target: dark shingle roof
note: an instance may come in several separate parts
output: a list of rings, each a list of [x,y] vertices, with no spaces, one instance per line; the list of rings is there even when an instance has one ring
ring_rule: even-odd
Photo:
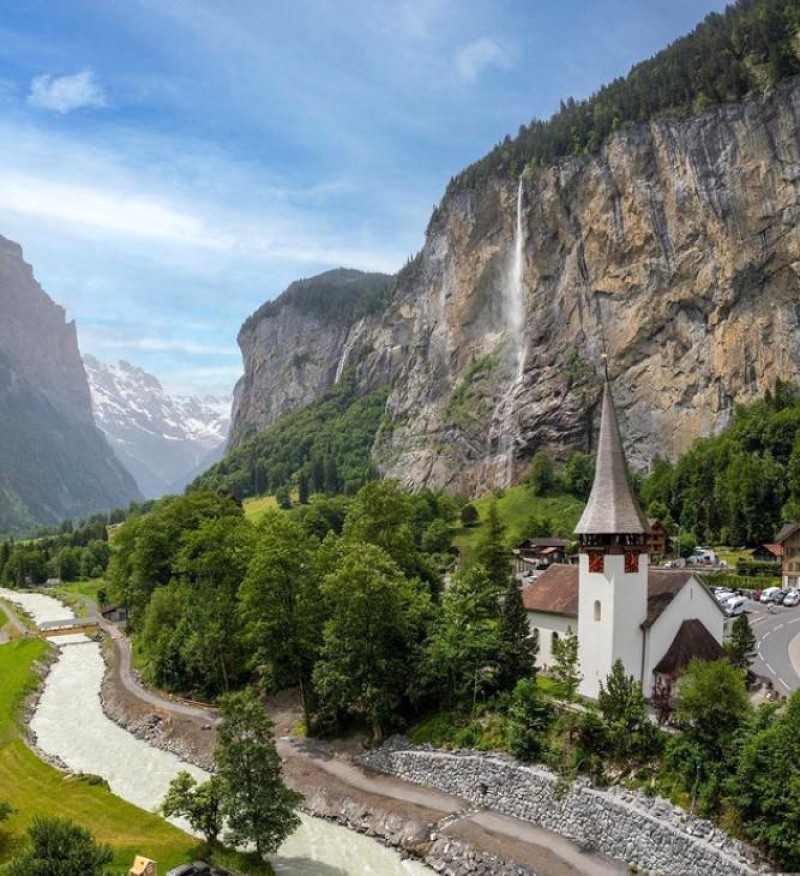
[[[589,499],[575,531],[579,535],[647,534],[650,529],[630,484],[620,433],[609,382],[607,378],[604,390],[594,481]]]
[[[553,564],[539,577],[524,587],[522,593],[523,603],[526,610],[578,617],[578,592],[579,568],[573,565]],[[645,627],[651,627],[690,578],[694,577],[692,571],[676,570],[649,569],[648,578],[648,590],[647,615],[642,624]]]
[[[797,531],[800,527],[800,523],[789,523],[784,525],[775,537],[775,543],[781,543]]]
[[[711,661],[719,659],[723,656],[724,652],[722,647],[699,619],[688,619],[682,623],[674,639],[666,653],[654,668],[654,672],[666,675],[674,675],[679,672],[695,657],[705,660]]]

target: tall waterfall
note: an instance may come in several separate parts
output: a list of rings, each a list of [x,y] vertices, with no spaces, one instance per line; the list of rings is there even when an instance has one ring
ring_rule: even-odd
[[[516,369],[515,384],[519,384],[522,379],[525,364],[524,321],[525,306],[524,299],[524,248],[523,225],[523,184],[520,176],[517,195],[516,221],[513,261],[508,293],[508,315],[507,319],[516,361]]]
[[[515,450],[517,398],[523,382],[526,357],[524,326],[525,312],[523,182],[520,176],[517,193],[514,245],[508,279],[503,289],[503,317],[505,333],[513,360],[513,376],[505,391],[494,408],[488,441],[494,457],[493,486],[508,486],[513,479]]]

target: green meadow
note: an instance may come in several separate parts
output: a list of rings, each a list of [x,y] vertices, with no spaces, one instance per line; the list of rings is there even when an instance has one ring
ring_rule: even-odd
[[[157,861],[160,873],[199,856],[201,846],[197,841],[158,817],[120,799],[101,786],[68,779],[65,775],[38,758],[24,743],[19,716],[25,697],[35,689],[37,676],[36,663],[44,657],[48,646],[42,639],[20,639],[0,647],[0,799],[9,803],[14,811],[10,818],[0,824],[0,865],[12,856],[33,816],[39,814],[68,817],[91,831],[98,841],[109,843],[114,851],[113,868],[128,871],[136,854],[142,854]]]

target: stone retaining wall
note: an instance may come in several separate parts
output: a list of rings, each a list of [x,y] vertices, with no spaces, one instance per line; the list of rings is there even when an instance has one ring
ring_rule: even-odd
[[[523,765],[507,756],[467,751],[445,752],[426,746],[412,746],[402,737],[394,737],[380,749],[361,756],[362,765],[425,786],[451,793],[492,810],[526,820],[641,870],[672,876],[734,876],[766,871],[752,850],[706,822],[672,806],[671,802],[618,788],[599,790],[583,779],[565,785],[558,776],[541,767]]]

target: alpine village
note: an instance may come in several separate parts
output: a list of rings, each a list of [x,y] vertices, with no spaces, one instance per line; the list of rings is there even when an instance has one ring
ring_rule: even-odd
[[[125,360],[111,366],[96,357],[127,305],[103,288],[104,335],[81,353],[83,303],[93,283],[77,289],[65,267],[70,237],[48,249],[36,225],[12,219],[24,207],[44,217],[42,178],[2,173],[0,212],[15,240],[0,236],[0,874],[11,876],[193,876],[197,874],[570,876],[632,873],[709,876],[800,871],[800,1],[740,0],[711,12],[698,3],[690,27],[610,82],[593,81],[584,99],[565,99],[548,119],[528,121],[450,179],[429,218],[422,247],[396,274],[337,266],[277,288],[265,262],[252,312],[235,312],[241,361],[235,390],[193,395]],[[62,120],[118,112],[130,95],[97,60],[75,75],[37,74],[27,96],[0,70],[0,105],[33,163],[40,130],[22,114],[49,111],[47,135],[72,162]],[[221,47],[252,4],[237,1],[224,11],[204,1],[149,13],[165,27],[207,27]],[[211,335],[192,349],[233,343],[221,328],[236,300],[223,273],[172,310],[188,324],[214,299]],[[140,140],[166,168],[191,166],[205,197],[228,182],[220,155],[167,154]],[[466,82],[516,62],[479,39],[456,65]],[[148,352],[172,278],[143,306],[133,348]],[[0,60],[39,13],[36,2],[0,28]],[[175,238],[205,234],[203,222],[161,211],[152,214]],[[123,197],[113,210],[117,231],[148,209],[144,198]],[[134,272],[145,285],[160,257],[155,226]],[[83,12],[83,40],[122,11]],[[108,182],[111,167],[100,147],[80,160]],[[404,27],[435,5],[414,2],[392,11]],[[196,278],[227,243],[220,238],[189,269]],[[114,236],[93,243],[98,262],[113,258]],[[73,207],[79,216],[106,208],[82,194]],[[136,2],[125,14],[132,35],[144,20]],[[39,54],[39,71],[70,64]],[[200,73],[191,94],[203,101]]]

